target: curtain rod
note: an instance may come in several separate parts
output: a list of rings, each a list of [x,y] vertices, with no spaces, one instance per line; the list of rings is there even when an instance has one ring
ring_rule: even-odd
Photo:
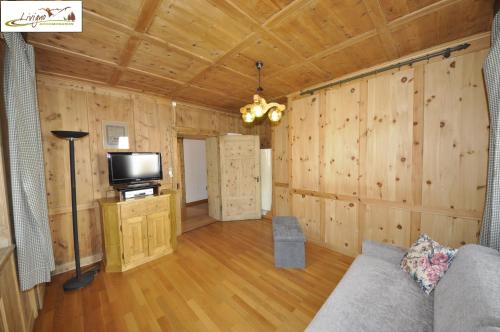
[[[466,49],[471,45],[468,43],[464,43],[459,45],[431,53],[394,64],[390,65],[354,76],[327,84],[300,92],[300,95],[313,94],[317,91],[352,81],[358,79],[362,78],[376,74],[386,71],[398,68],[418,62],[428,60],[435,57],[442,56],[445,58],[449,58],[452,52],[454,52]]]

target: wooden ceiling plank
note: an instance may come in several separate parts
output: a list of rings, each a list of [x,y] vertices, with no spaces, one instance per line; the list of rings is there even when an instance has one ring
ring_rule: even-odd
[[[421,17],[425,16],[449,6],[454,5],[462,0],[442,0],[435,3],[403,16],[392,21],[388,25],[389,30],[392,31],[400,27],[401,26],[406,24]]]
[[[180,53],[206,63],[211,65],[214,61],[210,59],[192,52],[184,48],[170,42],[161,38],[145,33],[141,35],[141,39],[157,45],[160,46],[174,49]]]
[[[95,57],[66,49],[57,47],[43,43],[42,43],[28,39],[29,44],[33,45],[36,48],[44,49],[56,52],[65,55],[69,55],[74,56],[88,60],[107,65],[117,68],[119,65],[113,62]]]
[[[127,68],[129,67],[125,68],[124,67],[123,71],[136,73],[148,76],[155,78],[160,79],[181,85],[185,85],[186,83],[181,81],[163,76],[152,73],[146,71],[133,68]]]
[[[255,32],[254,32],[249,35],[237,45],[226,53],[221,57],[214,62],[213,61],[212,65],[207,68],[199,73],[188,82],[188,84],[190,84],[198,79],[210,71],[215,67],[219,65],[226,59],[234,54],[238,52],[245,47],[249,43],[251,43],[252,39],[256,34]],[[233,72],[243,76],[248,77],[248,75],[244,75],[244,74],[233,70]],[[226,68],[228,67],[223,67]]]
[[[94,21],[115,30],[124,31],[125,29],[125,32],[130,34],[134,32],[134,30],[130,27],[124,24],[115,21],[91,11],[84,8],[83,10],[83,14],[86,18],[90,18]]]
[[[294,0],[294,1],[272,16],[262,24],[262,27],[270,27],[280,23],[282,21],[286,19],[304,6],[308,4],[312,0]]]
[[[387,26],[387,21],[383,13],[382,9],[378,0],[363,0],[365,5],[368,10],[368,13],[371,19],[379,34],[379,36],[383,43],[386,53],[389,58],[395,58],[399,57],[400,53],[397,47],[396,43],[391,34]]]
[[[321,52],[315,54],[307,59],[308,61],[312,61],[316,59],[321,58],[330,54],[340,51],[353,45],[361,42],[371,38],[377,34],[377,30],[373,29],[364,33],[351,38],[343,42],[337,44]]]
[[[161,4],[162,0],[143,0],[141,11],[135,27],[135,31],[142,33],[147,32],[154,18],[156,12]]]

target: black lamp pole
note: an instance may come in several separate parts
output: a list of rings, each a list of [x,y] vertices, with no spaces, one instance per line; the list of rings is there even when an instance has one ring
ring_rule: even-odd
[[[52,131],[52,134],[59,138],[69,140],[70,171],[71,179],[72,216],[73,235],[74,245],[74,251],[76,271],[76,276],[70,279],[64,283],[63,287],[65,291],[83,288],[92,281],[98,269],[93,269],[83,274],[81,272],[79,248],[77,212],[76,191],[75,163],[74,150],[74,140],[87,136],[88,132],[68,131]]]

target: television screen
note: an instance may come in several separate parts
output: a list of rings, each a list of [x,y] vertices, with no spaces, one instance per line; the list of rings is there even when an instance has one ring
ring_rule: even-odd
[[[115,152],[115,153],[107,153],[109,177],[109,181],[111,185],[115,184],[141,182],[152,180],[162,180],[162,176],[161,153],[139,152]]]

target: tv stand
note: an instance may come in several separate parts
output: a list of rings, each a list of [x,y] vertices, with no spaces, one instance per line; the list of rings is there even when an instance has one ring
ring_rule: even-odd
[[[120,201],[124,201],[130,199],[142,198],[145,197],[155,195],[155,196],[159,194],[159,190],[160,184],[156,183],[146,182],[148,183],[133,183],[131,184],[117,185],[113,187],[119,192]]]

